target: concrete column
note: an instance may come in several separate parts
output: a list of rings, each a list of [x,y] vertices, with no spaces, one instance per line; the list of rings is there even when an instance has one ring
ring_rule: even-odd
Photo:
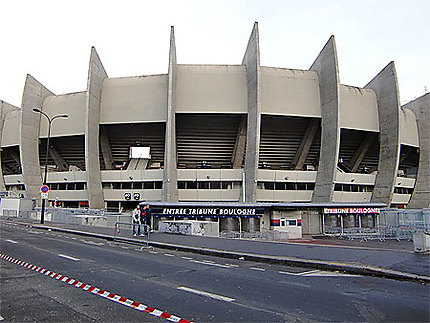
[[[370,146],[374,140],[374,134],[372,133],[368,133],[361,143],[360,144],[360,145],[354,153],[354,154],[351,159],[347,162],[347,166],[350,168],[352,173],[356,172],[358,168],[365,156]]]
[[[403,108],[410,108],[415,114],[417,119],[419,140],[420,150],[418,171],[413,194],[407,208],[430,208],[430,93],[428,93],[404,105]]]
[[[255,202],[256,196],[256,184],[258,173],[259,151],[261,124],[260,84],[260,61],[259,38],[258,25],[257,21],[254,25],[242,63],[246,68],[247,81],[248,99],[247,137],[245,164],[245,192],[246,202]]]
[[[168,82],[167,105],[167,114],[165,140],[164,165],[164,172],[162,194],[162,201],[174,202],[178,201],[177,172],[177,162],[176,139],[176,118],[175,114],[176,100],[176,64],[177,66],[174,28],[172,25],[170,36],[169,66],[168,69]]]
[[[335,40],[332,35],[310,68],[318,73],[319,81],[320,98],[322,119],[321,124],[322,129],[320,155],[315,187],[312,198],[312,202],[331,202],[334,190],[334,180],[337,168],[339,152],[340,140],[339,113],[340,106],[339,103],[339,80],[338,63]]]
[[[102,187],[99,154],[99,134],[100,104],[102,92],[103,79],[109,78],[94,47],[92,47],[91,52],[88,76],[86,98],[85,129],[85,158],[87,182],[88,196],[89,204],[90,208],[100,209],[104,209],[104,200]]]
[[[306,131],[292,161],[292,165],[295,170],[299,170],[303,169],[304,163],[305,163],[313,141],[319,127],[319,119],[311,119],[309,123]]]
[[[234,150],[232,156],[232,161],[231,159],[233,169],[237,169],[242,168],[242,166],[246,145],[247,130],[246,119],[246,115],[242,115],[240,121],[238,130],[236,138]]]
[[[391,202],[399,163],[400,145],[399,116],[400,104],[397,77],[394,62],[390,62],[387,66],[366,85],[365,88],[374,90],[376,94],[377,98],[380,134],[380,147],[378,168],[378,172],[376,176],[375,188],[372,197],[371,202],[376,203],[384,203],[389,206]]]
[[[52,143],[50,143],[50,147],[49,152],[50,155],[54,161],[58,169],[58,171],[62,172],[63,171],[68,171],[69,166],[67,163]]]
[[[18,108],[8,103],[1,100],[0,101],[0,147],[1,147],[1,143],[4,124],[6,117],[7,114],[12,111],[17,110],[18,110]],[[5,191],[6,189],[3,174],[1,159],[1,148],[0,149],[0,189],[1,191]]]
[[[54,94],[47,89],[34,78],[30,75],[27,75],[24,90],[21,108],[20,133],[20,160],[23,179],[25,184],[26,196],[29,198],[39,198],[40,196],[39,191],[42,184],[42,174],[39,159],[39,141],[40,121],[43,116],[39,113],[33,112],[33,108],[37,108],[42,109],[44,99]]]
[[[106,170],[113,170],[115,169],[115,165],[112,154],[109,141],[108,135],[105,129],[103,127],[100,132],[100,144],[102,152],[102,154]]]

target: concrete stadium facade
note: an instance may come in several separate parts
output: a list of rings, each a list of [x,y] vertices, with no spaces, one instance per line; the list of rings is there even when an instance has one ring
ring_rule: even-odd
[[[382,203],[393,207],[430,208],[430,93],[401,107],[395,66],[392,61],[363,88],[340,84],[335,39],[331,36],[308,70],[303,70],[260,66],[259,32],[257,22],[253,28],[242,63],[237,65],[182,65],[177,63],[174,30],[172,26],[167,74],[116,78],[109,78],[95,49],[91,49],[87,89],[81,92],[55,95],[29,74],[26,79],[21,107],[16,107],[2,101],[0,113],[1,163],[0,190],[39,200],[42,183],[48,133],[46,119],[32,110],[37,107],[48,115],[69,114],[68,120],[57,119],[53,124],[48,159],[49,201],[67,207],[86,207],[108,209],[131,208],[138,201],[182,202],[247,202]],[[131,158],[130,147],[150,147],[150,155],[145,158]]]

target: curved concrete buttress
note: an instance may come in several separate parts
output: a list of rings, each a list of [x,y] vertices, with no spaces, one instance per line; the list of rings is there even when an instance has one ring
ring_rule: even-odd
[[[400,146],[400,121],[399,117],[400,105],[397,76],[394,62],[391,62],[367,84],[365,88],[374,90],[376,94],[377,98],[380,134],[380,146],[378,168],[378,172],[376,178],[374,191],[372,197],[371,202],[376,203],[384,203],[389,206],[391,202],[393,194],[395,181],[399,164]]]
[[[418,170],[414,190],[410,201],[407,208],[430,208],[430,92],[404,105],[403,108],[407,108],[413,111],[416,117],[418,126],[419,146],[420,152]]]
[[[0,142],[2,137],[4,123],[6,118],[6,115],[10,112],[16,110],[20,109],[19,108],[1,100],[0,101]],[[1,147],[0,149],[0,189],[1,191],[5,191],[6,189],[3,174],[1,159]],[[0,148],[1,146],[1,142],[0,143]]]
[[[33,112],[33,108],[37,108],[42,109],[44,98],[55,94],[46,88],[32,76],[28,74],[26,79],[21,108],[20,133],[20,160],[23,179],[27,198],[40,198],[39,190],[43,182],[39,159],[39,138],[41,114]]]
[[[310,68],[318,73],[322,119],[321,124],[322,129],[320,155],[315,187],[312,198],[312,202],[331,202],[334,190],[334,180],[337,169],[340,141],[339,111],[340,107],[339,100],[339,78],[337,54],[335,40],[334,36],[331,36]]]
[[[172,25],[170,36],[169,66],[168,69],[168,82],[167,105],[167,115],[165,135],[164,167],[162,197],[162,201],[174,202],[178,201],[177,170],[176,143],[176,122],[175,118],[176,104],[176,66],[177,66],[174,28]]]
[[[103,84],[103,80],[108,77],[99,57],[94,47],[92,47],[91,52],[88,76],[86,96],[85,129],[85,156],[87,184],[89,208],[102,209],[104,208],[104,200],[102,187],[99,154],[99,131],[100,109],[100,104]]]
[[[244,171],[245,173],[245,192],[246,202],[255,202],[256,196],[256,183],[258,174],[259,152],[261,121],[260,85],[260,58],[259,37],[258,24],[256,21],[250,36],[245,54],[242,63],[246,68],[248,99],[247,137],[245,163]]]

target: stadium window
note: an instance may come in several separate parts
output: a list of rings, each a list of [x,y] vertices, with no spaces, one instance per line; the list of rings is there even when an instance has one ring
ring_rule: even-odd
[[[121,189],[121,183],[119,182],[113,182],[112,184],[112,188],[116,190]]]
[[[315,183],[308,183],[306,184],[307,190],[314,190],[315,188]]]
[[[335,191],[342,191],[342,185],[340,184],[335,184],[334,192]]]
[[[58,184],[56,183],[51,183],[50,185],[49,183],[50,190],[57,190],[58,188]]]
[[[264,189],[267,190],[274,190],[275,188],[275,186],[273,182],[264,182]]]
[[[296,184],[294,183],[286,183],[286,190],[296,190]]]
[[[178,189],[185,189],[186,187],[186,182],[184,181],[178,181]]]
[[[131,189],[132,187],[132,183],[130,182],[123,182],[122,185],[122,189]]]
[[[105,189],[112,189],[112,183],[108,182],[102,182],[102,188]]]
[[[220,189],[221,187],[221,183],[217,181],[212,181],[214,182],[210,182],[210,189]]]
[[[143,182],[143,189],[154,189],[154,182]]]
[[[73,183],[67,183],[67,190],[74,190],[75,188],[75,184]]]
[[[205,181],[200,181],[202,182],[197,182],[197,185],[198,189],[209,189],[209,182]]]
[[[281,183],[277,182],[275,184],[275,190],[285,190],[285,183]]]
[[[185,184],[187,184],[187,187],[185,188],[190,189],[197,189],[197,181],[189,181]]]
[[[84,183],[76,183],[75,188],[77,190],[84,190],[85,188],[85,187]]]
[[[233,189],[232,188],[232,182],[223,181],[222,183],[221,181],[221,188],[227,190]]]
[[[306,190],[306,183],[297,183],[297,190]]]
[[[67,188],[67,184],[65,183],[60,183],[58,189],[59,190],[66,190]]]
[[[158,181],[154,182],[155,186],[155,189],[162,189],[162,181]]]
[[[142,189],[143,185],[143,183],[141,182],[133,182],[132,185],[133,189]]]

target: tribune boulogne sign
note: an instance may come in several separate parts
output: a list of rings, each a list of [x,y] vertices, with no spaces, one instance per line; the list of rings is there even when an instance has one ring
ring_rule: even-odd
[[[261,216],[264,212],[264,208],[256,208],[248,207],[250,208],[218,207],[166,207],[162,208],[154,207],[154,209],[151,209],[151,213],[156,216],[171,217],[176,217],[174,216],[183,217],[210,217],[214,216],[219,217],[255,217]]]

